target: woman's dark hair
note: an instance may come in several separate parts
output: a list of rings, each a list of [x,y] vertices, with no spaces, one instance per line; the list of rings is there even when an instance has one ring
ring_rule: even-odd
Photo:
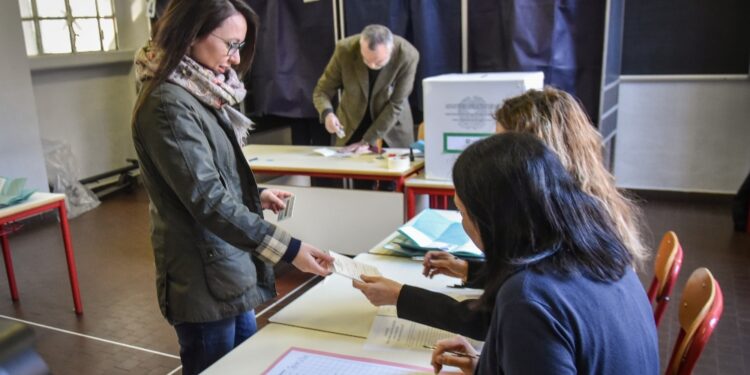
[[[205,38],[228,18],[238,13],[244,16],[247,23],[247,34],[245,40],[246,44],[240,52],[240,64],[235,68],[240,77],[249,70],[254,56],[259,25],[258,15],[246,4],[241,0],[171,0],[164,13],[155,24],[152,33],[152,40],[163,54],[154,78],[144,83],[133,113],[137,112],[142,103],[155,87],[164,82],[168,76],[178,65],[180,61],[188,52],[193,41]]]
[[[580,189],[562,165],[557,156],[534,135],[521,133],[503,133],[478,141],[463,151],[453,167],[453,178],[456,192],[469,216],[477,226],[483,244],[486,260],[484,269],[487,283],[479,303],[484,308],[492,309],[497,292],[506,278],[519,269],[528,268],[538,272],[562,275],[579,272],[591,279],[604,282],[619,280],[631,263],[631,255],[620,240],[608,214],[598,202]]]

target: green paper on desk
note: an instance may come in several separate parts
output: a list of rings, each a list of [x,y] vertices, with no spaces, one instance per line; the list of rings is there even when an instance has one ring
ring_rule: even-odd
[[[9,179],[4,177],[0,177],[0,208],[2,208],[20,203],[28,199],[36,190],[34,189],[28,189],[24,188],[26,182],[26,178]]]
[[[407,223],[398,230],[402,237],[394,239],[391,243],[396,243],[401,250],[421,251],[440,250],[446,251],[456,256],[467,258],[482,258],[483,254],[471,240],[465,232],[460,222],[449,219],[437,211],[428,209],[421,212],[411,223]]]

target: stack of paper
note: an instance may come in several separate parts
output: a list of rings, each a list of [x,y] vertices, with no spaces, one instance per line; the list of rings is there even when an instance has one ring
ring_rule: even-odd
[[[420,255],[425,252],[433,250],[442,250],[463,258],[483,258],[483,254],[471,240],[465,232],[460,222],[449,219],[437,211],[428,209],[423,211],[411,222],[404,225],[398,230],[400,234],[386,247],[390,250],[401,252],[408,256]]]
[[[35,189],[24,189],[26,178],[8,179],[0,176],[0,208],[1,208],[20,203],[28,199],[35,191]]]

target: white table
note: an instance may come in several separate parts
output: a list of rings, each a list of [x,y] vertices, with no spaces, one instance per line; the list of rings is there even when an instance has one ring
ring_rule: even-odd
[[[243,152],[253,172],[280,175],[301,175],[315,177],[364,179],[373,180],[388,180],[396,182],[396,191],[401,192],[406,178],[416,173],[424,167],[424,159],[419,159],[411,162],[408,168],[404,170],[387,169],[387,160],[380,158],[374,154],[362,154],[344,158],[336,157],[325,157],[313,151],[320,146],[265,145],[248,145],[243,147]]]
[[[352,287],[352,280],[333,274],[312,288],[269,319],[271,322],[366,338],[378,309],[370,303],[360,291]],[[406,258],[365,254],[361,254],[354,258],[361,262],[376,266],[384,276],[403,283],[436,291],[447,292],[447,286],[461,283],[458,279],[440,275],[430,280],[421,274],[421,261],[416,261]]]
[[[352,280],[333,274],[312,288],[269,319],[272,323],[279,323],[366,338],[377,311],[377,307],[373,306],[360,291],[352,287]],[[431,279],[422,276],[422,262],[402,257],[368,254],[359,254],[354,258],[358,261],[376,266],[384,276],[402,283],[444,293],[452,291],[447,287],[461,283],[460,279],[439,275]],[[369,251],[377,251],[398,234],[394,232]],[[460,215],[454,211],[438,211],[454,220],[460,220]]]
[[[426,349],[421,351],[399,350],[367,350],[363,348],[365,339],[355,337],[277,324],[269,324],[253,336],[204,371],[203,375],[236,375],[260,374],[270,366],[283,354],[292,347],[367,358],[421,367],[430,369],[431,351]],[[423,374],[432,374],[431,370]]]

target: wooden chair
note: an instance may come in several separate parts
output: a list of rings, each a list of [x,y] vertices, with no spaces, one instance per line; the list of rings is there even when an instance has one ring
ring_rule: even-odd
[[[648,291],[648,297],[654,309],[654,317],[657,327],[670,299],[670,295],[672,291],[682,265],[683,256],[683,252],[676,234],[672,231],[668,231],[663,237],[659,246],[654,264],[654,276]]]
[[[674,347],[673,353],[666,371],[666,375],[686,375],[691,373],[699,357],[718,322],[723,311],[723,295],[718,283],[707,268],[697,268],[687,282],[681,298],[679,314],[680,332]]]

